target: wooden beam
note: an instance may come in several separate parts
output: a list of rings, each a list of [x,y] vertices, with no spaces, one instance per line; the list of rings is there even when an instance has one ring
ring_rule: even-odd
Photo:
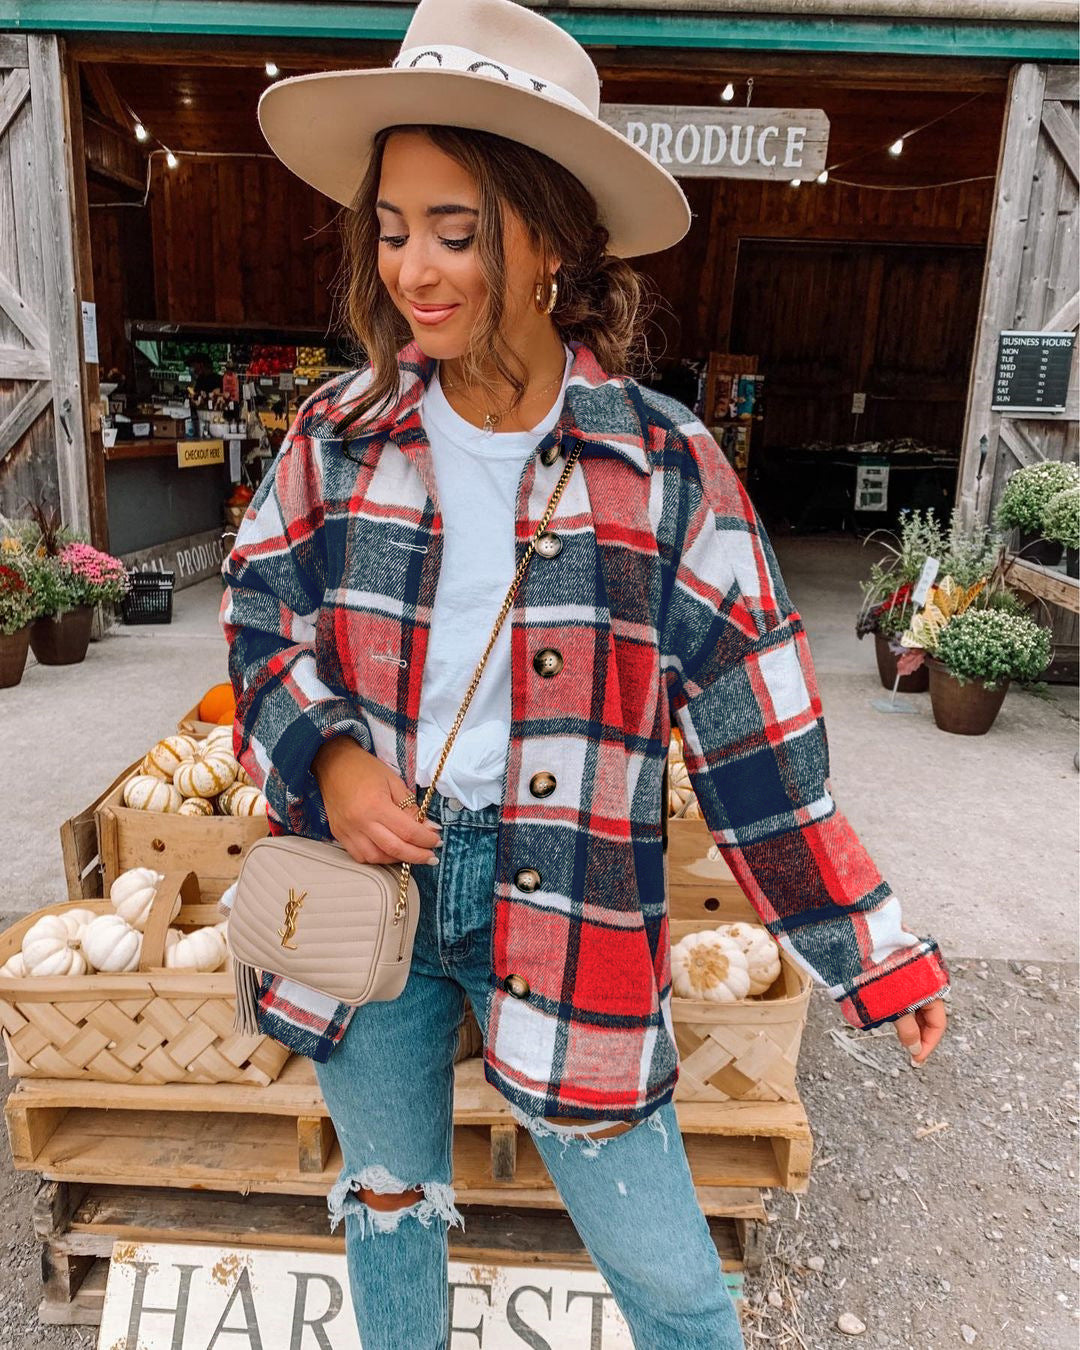
[[[12,72],[0,90],[0,137],[4,134],[8,125],[19,110],[29,94],[30,84],[28,72],[20,70]]]
[[[979,326],[973,355],[958,477],[958,503],[963,524],[973,524],[976,514],[985,521],[992,506],[991,493],[978,491],[979,442],[984,434],[988,441],[988,465],[996,462],[1001,415],[991,411],[992,387],[995,373],[998,333],[1011,327],[1020,273],[1032,180],[1039,146],[1046,68],[1029,63],[1014,67],[1002,132],[994,205],[979,310]]]
[[[34,385],[26,391],[0,424],[0,462],[4,459],[14,446],[29,429],[49,404],[52,398],[51,384],[47,381]]]
[[[48,352],[26,348],[0,347],[0,379],[31,380],[48,380],[50,376],[50,365]]]
[[[999,428],[999,437],[1021,466],[1027,467],[1044,461],[1045,457],[1037,446],[1014,419],[1002,416]]]
[[[83,70],[87,85],[102,115],[120,128],[130,131],[132,127],[131,118],[123,101],[117,91],[108,71],[102,63],[84,63]]]
[[[145,186],[145,158],[125,131],[85,110],[82,117],[86,168],[98,178],[137,192],[141,201]]]
[[[1080,292],[1077,292],[1053,315],[1045,322],[1044,331],[1051,332],[1062,332],[1076,330],[1080,325]]]
[[[73,221],[71,141],[60,55],[60,39],[53,34],[34,34],[27,38],[31,87],[32,141],[38,215],[42,228],[44,284],[51,355],[57,473],[62,520],[70,529],[89,532],[90,518],[87,464],[85,393],[81,344],[82,329],[74,259],[77,237]]]
[[[30,308],[23,296],[18,292],[7,277],[0,271],[0,307],[6,315],[20,330],[35,350],[48,355],[50,345],[48,332]]]
[[[1075,181],[1080,179],[1080,142],[1071,118],[1060,101],[1043,101],[1042,124]]]
[[[1006,563],[1005,575],[1009,584],[1023,590],[1051,604],[1057,605],[1073,613],[1080,613],[1080,582],[1058,571],[1044,567],[1011,554]]]

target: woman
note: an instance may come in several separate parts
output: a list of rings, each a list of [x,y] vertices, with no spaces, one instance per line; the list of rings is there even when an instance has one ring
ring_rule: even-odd
[[[714,441],[684,407],[639,385],[626,373],[639,326],[639,282],[622,257],[670,246],[687,230],[690,213],[675,181],[600,121],[597,75],[584,51],[554,24],[506,0],[421,0],[394,68],[286,80],[264,94],[259,116],[273,149],[303,177],[354,208],[347,222],[348,316],[370,364],[323,387],[302,408],[237,537],[222,611],[237,699],[241,762],[269,796],[274,828],[339,840],[358,861],[413,863],[422,907],[409,979],[399,999],[349,1010],[271,976],[260,991],[261,1028],[312,1058],[346,1158],[330,1211],[345,1218],[352,1295],[365,1350],[433,1350],[448,1344],[447,1225],[461,1222],[451,1186],[453,1052],[466,993],[484,1034],[484,1071],[531,1136],[642,1350],[729,1350],[744,1344],[688,1168],[671,1097],[679,1070],[670,1014],[670,959],[660,827],[662,770],[674,721],[706,822],[769,930],[863,1028],[894,1019],[901,1042],[921,1064],[942,1035],[947,974],[935,944],[903,928],[897,903],[829,796],[822,715],[804,633],[752,508]],[[415,815],[503,598],[573,445],[580,454],[492,652],[423,823]]]

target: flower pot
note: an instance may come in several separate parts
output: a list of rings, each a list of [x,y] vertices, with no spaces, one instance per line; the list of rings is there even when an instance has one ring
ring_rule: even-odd
[[[1018,552],[1024,560],[1046,566],[1055,566],[1061,559],[1063,547],[1058,541],[1043,538],[1036,533],[1020,530],[1019,535],[1019,543]]]
[[[1066,575],[1075,579],[1080,579],[1080,549],[1065,548],[1065,565]]]
[[[877,665],[882,685],[891,691],[895,683],[898,653],[893,650],[890,640],[878,632],[874,636]],[[925,693],[929,686],[929,675],[925,662],[917,670],[900,678],[897,688],[900,693]]]
[[[0,688],[10,688],[19,684],[24,671],[30,639],[30,624],[9,635],[0,635]]]
[[[84,660],[89,643],[94,611],[92,606],[82,605],[57,616],[42,618],[35,621],[30,630],[30,647],[41,665],[65,665],[78,663]]]
[[[960,682],[938,661],[928,657],[930,700],[935,722],[939,729],[953,734],[968,735],[986,734],[994,722],[1007,693],[1009,681],[1004,681],[995,689],[988,689],[982,681],[971,680]]]

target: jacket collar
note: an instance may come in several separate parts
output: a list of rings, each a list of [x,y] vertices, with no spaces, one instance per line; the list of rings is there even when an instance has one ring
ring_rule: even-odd
[[[567,343],[574,355],[564,404],[554,431],[537,445],[538,450],[553,439],[564,443],[573,438],[582,442],[581,456],[620,457],[646,476],[652,472],[648,454],[649,417],[636,382],[629,378],[607,376],[586,344],[572,340]],[[394,405],[364,425],[353,437],[362,444],[378,439],[411,442],[423,436],[419,411],[422,396],[437,365],[414,341],[398,352],[399,388]],[[348,376],[331,395],[331,403],[311,431],[332,436],[370,381],[370,369]]]

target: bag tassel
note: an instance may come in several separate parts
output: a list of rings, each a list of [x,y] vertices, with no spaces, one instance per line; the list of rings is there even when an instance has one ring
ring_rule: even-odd
[[[260,1034],[257,1019],[257,1001],[260,982],[256,968],[233,959],[233,968],[236,1009],[232,1028],[239,1034],[252,1035]]]

